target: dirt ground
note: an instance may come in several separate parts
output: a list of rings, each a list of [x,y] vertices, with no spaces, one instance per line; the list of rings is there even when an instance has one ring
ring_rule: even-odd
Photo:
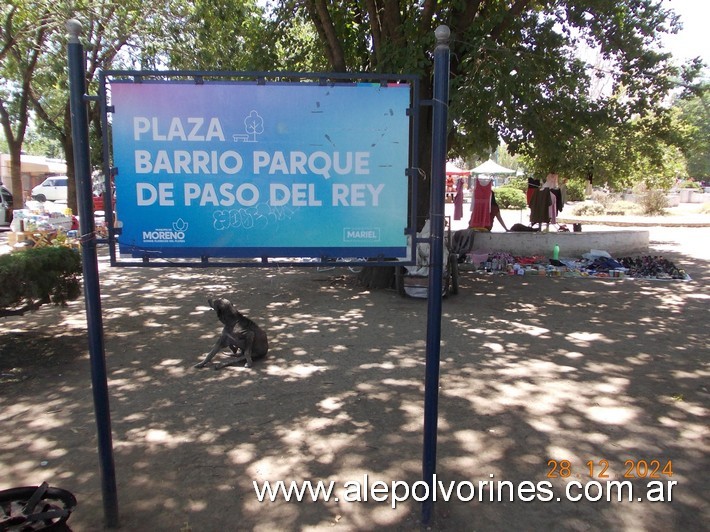
[[[346,482],[405,481],[411,485],[421,480],[425,351],[427,308],[425,300],[400,297],[394,290],[364,291],[346,268],[320,272],[312,268],[232,269],[111,268],[101,255],[101,288],[121,529],[135,531],[308,530],[411,530],[420,527],[421,503],[415,502],[347,502]],[[709,228],[653,228],[650,254],[663,254],[690,273],[691,282],[515,277],[462,274],[459,294],[443,301],[437,477],[447,489],[453,481],[465,500],[475,486],[474,501],[436,502],[431,530],[706,530],[710,519],[708,488],[708,409],[709,403],[708,332]],[[0,489],[47,482],[74,492],[79,504],[68,524],[77,532],[103,529],[103,511],[83,300],[62,309],[48,306],[24,317],[0,319]],[[271,342],[270,357],[251,368],[193,369],[221,329],[205,301],[211,295],[225,295],[267,329]],[[336,481],[337,502],[258,502],[252,483],[267,481]],[[631,480],[633,501],[570,502],[563,495],[569,482]],[[521,482],[550,482],[554,498],[524,502]],[[665,502],[639,502],[653,476],[663,483]],[[516,502],[490,502],[498,488],[486,481],[511,481]],[[629,469],[638,479],[624,479]]]

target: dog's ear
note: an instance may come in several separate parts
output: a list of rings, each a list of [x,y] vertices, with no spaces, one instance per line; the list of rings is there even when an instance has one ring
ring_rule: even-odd
[[[226,320],[232,315],[233,311],[233,306],[229,300],[222,298],[212,301],[212,308],[216,311],[218,319],[224,323],[226,323],[225,319]]]

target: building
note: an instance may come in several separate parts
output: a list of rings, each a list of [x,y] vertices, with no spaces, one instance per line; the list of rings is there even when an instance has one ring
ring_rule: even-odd
[[[67,167],[65,160],[47,158],[42,156],[38,156],[23,154],[21,157],[21,164],[23,196],[27,199],[32,188],[41,183],[47,177],[53,175],[66,175]],[[11,159],[9,154],[0,154],[0,181],[9,188],[11,187]]]

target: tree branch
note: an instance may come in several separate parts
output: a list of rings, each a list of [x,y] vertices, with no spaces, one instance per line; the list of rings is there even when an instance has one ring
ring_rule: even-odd
[[[472,24],[478,13],[482,0],[471,1],[465,3],[465,9],[454,18],[452,32],[459,35],[465,32]]]
[[[420,35],[423,35],[431,31],[432,20],[437,7],[437,0],[425,0],[425,1],[422,7],[419,30]]]
[[[493,28],[490,34],[492,41],[497,41],[502,35],[512,24],[516,17],[522,14],[525,9],[536,0],[517,0],[507,12],[500,24]]]
[[[373,66],[377,66],[381,61],[380,53],[381,49],[382,39],[381,25],[377,6],[375,0],[365,0],[365,4],[370,22],[370,29],[372,38],[373,56]]]
[[[305,3],[308,12],[322,40],[326,45],[326,51],[333,70],[337,72],[346,72],[346,67],[343,49],[341,44],[337,37],[335,29],[325,0],[306,0]]]
[[[14,5],[6,17],[4,26],[0,27],[0,38],[3,43],[2,48],[0,48],[0,61],[2,61],[16,41],[13,30],[13,18],[18,7]]]
[[[402,43],[403,37],[401,29],[402,23],[398,0],[384,0],[382,24],[385,35],[395,46],[401,45]]]
[[[65,135],[63,128],[63,126],[58,125],[47,112],[35,94],[33,89],[31,89],[29,95],[29,100],[35,111],[49,129],[53,131],[57,135],[57,139],[64,139]]]

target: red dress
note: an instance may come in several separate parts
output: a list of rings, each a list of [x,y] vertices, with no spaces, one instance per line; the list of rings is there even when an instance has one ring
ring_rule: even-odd
[[[492,179],[485,185],[477,178],[474,186],[472,202],[472,214],[469,223],[469,228],[482,228],[491,226],[491,209]]]

